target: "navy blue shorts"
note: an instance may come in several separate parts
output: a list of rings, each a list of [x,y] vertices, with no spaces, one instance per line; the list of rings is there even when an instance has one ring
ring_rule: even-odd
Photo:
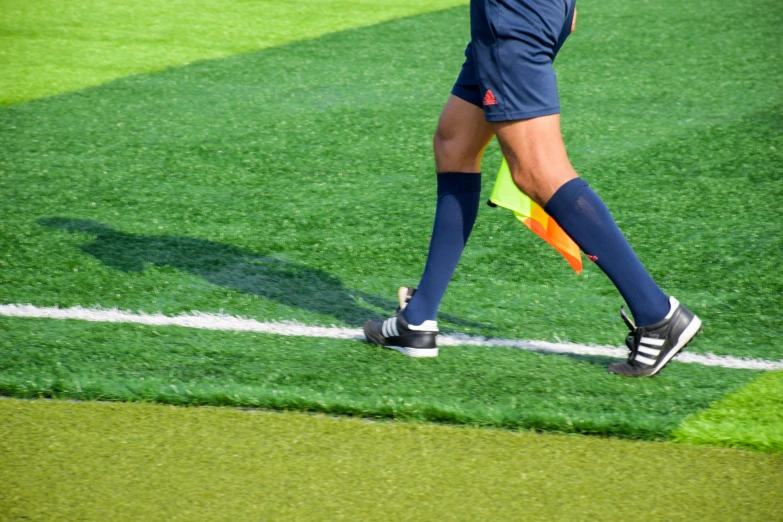
[[[451,94],[483,108],[487,122],[522,120],[559,113],[560,108],[553,62],[570,31],[575,9],[575,0],[470,0],[471,41],[465,52],[466,59]]]

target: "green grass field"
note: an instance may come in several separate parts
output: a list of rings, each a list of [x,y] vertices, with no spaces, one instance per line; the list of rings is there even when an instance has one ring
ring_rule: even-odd
[[[460,7],[271,49],[118,80],[97,88],[9,107],[3,111],[0,153],[3,206],[3,301],[48,305],[99,305],[173,313],[193,309],[315,324],[356,325],[389,312],[397,285],[418,281],[430,233],[434,195],[430,139],[434,123],[459,66],[467,29],[466,10]],[[705,320],[705,333],[692,350],[772,359],[780,355],[782,279],[774,272],[782,242],[779,219],[781,140],[776,61],[760,51],[771,16],[757,22],[760,31],[715,34],[704,26],[701,43],[709,57],[692,76],[683,73],[678,60],[695,60],[669,19],[627,21],[620,6],[584,6],[585,30],[568,42],[559,61],[566,139],[574,165],[606,200],[641,257],[663,288],[697,310]],[[446,329],[514,338],[552,338],[620,345],[625,331],[616,313],[622,300],[596,267],[591,266],[576,278],[558,256],[501,210],[486,208],[443,308]],[[652,24],[672,37],[658,41],[663,61],[640,66],[647,55],[636,33]],[[487,194],[500,158],[494,145],[485,162]],[[742,82],[725,82],[723,77],[745,77],[749,70],[765,79],[755,90]],[[738,18],[746,7],[720,5],[717,18]],[[733,34],[732,44],[749,51],[739,56],[716,53]],[[593,18],[625,27],[625,33],[590,28]],[[598,50],[626,34],[615,46],[627,49],[608,58]],[[405,192],[405,206],[391,196]]]
[[[98,307],[169,314],[198,311],[315,325],[352,327],[394,311],[396,286],[416,284],[424,264],[434,206],[435,187],[430,142],[435,122],[461,64],[468,33],[468,7],[453,1],[233,2],[144,4],[95,1],[77,6],[0,0],[0,279],[0,304]],[[628,3],[583,1],[579,5],[579,25],[556,61],[566,142],[573,165],[602,197],[656,281],[699,314],[706,325],[691,352],[776,361],[783,359],[783,279],[776,268],[783,245],[783,71],[779,31],[783,14],[771,0]],[[678,455],[721,455],[750,467],[767,457],[763,483],[780,479],[780,456],[615,440],[635,438],[783,453],[783,374],[672,362],[655,380],[628,380],[605,374],[608,358],[534,353],[502,348],[448,347],[433,361],[412,360],[354,341],[130,325],[0,317],[0,395],[297,410],[371,418],[469,425],[467,432],[442,427],[399,428],[511,435],[495,428],[611,436],[556,439],[566,445],[636,444],[674,462]],[[577,277],[562,259],[503,210],[483,207],[469,245],[441,309],[442,330],[498,338],[553,340],[620,346],[626,331],[617,313],[623,300],[592,263]],[[6,416],[21,408],[5,451],[13,456],[44,408],[71,412],[69,404],[3,401]],[[207,410],[97,408],[90,412],[98,445],[102,415],[121,416],[213,415]],[[484,194],[490,192],[501,155],[493,142],[484,158]],[[43,464],[56,465],[37,442],[27,448]],[[722,495],[723,482],[703,494],[703,507]],[[43,480],[43,473],[13,482],[18,491]],[[362,445],[362,423],[340,424]],[[769,498],[746,518],[763,519],[774,499]],[[94,520],[99,511],[69,511],[60,503],[56,509]],[[23,495],[14,508],[19,515],[35,502]],[[716,518],[694,507],[683,519]],[[61,422],[40,426],[42,442]],[[247,483],[241,474],[229,480],[232,489]],[[521,502],[509,489],[497,498]],[[542,500],[541,518],[556,508]]]
[[[317,411],[355,415],[597,434],[649,439],[666,438],[689,415],[697,413],[759,374],[754,371],[677,364],[657,379],[622,380],[603,371],[607,359],[546,355],[511,349],[468,347],[441,348],[442,354],[434,361],[415,360],[357,342],[251,334],[196,331],[176,327],[160,328],[29,319],[0,319],[2,329],[0,394],[31,398],[39,396],[84,399],[153,401],[185,405],[224,405]]]

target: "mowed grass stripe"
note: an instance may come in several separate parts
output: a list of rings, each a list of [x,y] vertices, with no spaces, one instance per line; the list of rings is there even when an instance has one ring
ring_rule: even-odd
[[[18,0],[1,0],[0,5],[0,106],[81,89],[133,74],[148,72],[205,59],[210,59],[248,52],[392,19],[455,6],[465,2],[458,0],[299,0],[295,2],[268,0],[245,2],[234,0],[169,0],[162,2],[103,0],[88,0],[75,3],[40,0],[29,2]]]
[[[700,411],[758,375],[755,371],[671,363],[656,379],[623,379],[605,372],[606,358],[571,355],[547,355],[510,348],[444,347],[437,359],[420,360],[404,357],[392,351],[352,341],[210,331],[168,327],[12,318],[0,318],[0,393],[22,398],[53,397],[85,400],[152,401],[180,405],[215,405],[293,409],[360,416],[609,435],[626,438],[665,439],[686,417]]]
[[[212,314],[195,311],[174,317],[158,314],[132,313],[114,309],[88,309],[77,307],[64,309],[59,307],[41,308],[30,305],[13,305],[0,305],[0,316],[12,317],[43,318],[65,320],[71,319],[92,322],[131,323],[155,326],[177,326],[190,328],[225,331],[265,333],[286,336],[313,337],[319,338],[365,340],[363,329],[311,326],[293,322],[260,322],[254,319],[236,317],[223,314]],[[628,355],[628,347],[588,346],[572,343],[486,338],[480,336],[450,335],[440,334],[438,338],[438,346],[466,346],[509,347],[525,350],[577,355],[624,358]],[[693,354],[685,350],[677,354],[677,361],[728,368],[739,368],[770,371],[783,369],[783,361],[769,361],[757,359],[743,359],[725,356]]]
[[[339,520],[639,520],[775,520],[782,508],[783,457],[723,449],[571,436],[543,435],[396,423],[388,424],[296,414],[246,413],[228,410],[137,405],[0,400],[0,482],[0,510],[12,519],[132,520]]]
[[[743,387],[720,400],[709,408],[687,418],[673,434],[675,440],[682,442],[754,448],[759,450],[783,452],[783,372],[773,372],[758,377]]]
[[[29,302],[39,306],[103,306],[172,314],[195,310],[357,328],[365,319],[387,316],[394,308],[393,292],[399,284],[415,284],[422,269],[431,227],[434,190],[430,144],[434,122],[459,67],[468,32],[466,7],[333,35],[260,52],[117,81],[97,89],[6,108],[0,117],[0,197],[7,212],[0,224],[2,303]],[[781,83],[766,40],[777,31],[779,11],[757,4],[703,0],[686,6],[674,1],[642,6],[613,2],[585,5],[582,26],[558,58],[566,138],[573,162],[604,198],[661,287],[699,312],[706,326],[692,352],[781,359],[781,279],[776,269],[783,236],[776,209],[780,197],[781,111],[775,104]],[[576,278],[561,259],[505,212],[485,208],[442,309],[441,323],[446,331],[497,337],[618,345],[627,333],[616,315],[622,299],[594,265]],[[499,157],[493,147],[485,163],[487,195]],[[717,33],[701,21],[705,16],[727,30]],[[691,53],[690,38],[698,39],[702,54]]]

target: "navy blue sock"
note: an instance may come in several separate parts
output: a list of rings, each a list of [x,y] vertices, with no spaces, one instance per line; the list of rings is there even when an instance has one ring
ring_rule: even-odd
[[[449,173],[437,174],[438,196],[432,236],[425,268],[416,292],[403,313],[405,320],[411,325],[419,325],[428,320],[436,320],[438,308],[457,265],[474,224],[479,207],[481,184],[481,175],[474,173]]]
[[[667,297],[656,284],[643,266],[611,216],[605,204],[583,179],[577,178],[569,181],[559,188],[546,205],[545,210],[612,281],[627,303],[634,317],[637,326],[647,326],[663,319],[669,311],[670,305]]]

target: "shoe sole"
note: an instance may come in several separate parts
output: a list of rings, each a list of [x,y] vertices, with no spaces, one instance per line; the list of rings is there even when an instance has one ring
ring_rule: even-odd
[[[414,348],[406,347],[392,346],[380,345],[386,348],[395,350],[403,354],[412,357],[417,358],[438,357],[438,348]]]
[[[407,356],[418,358],[437,357],[438,355],[438,348],[416,348],[385,345],[381,339],[376,339],[372,333],[365,331],[365,337],[368,342],[384,348],[395,350]]]
[[[648,374],[650,378],[658,373],[667,365],[670,360],[679,354],[696,336],[701,331],[702,323],[698,316],[694,315],[694,319],[689,324],[681,334],[676,345],[654,369],[652,373]]]

